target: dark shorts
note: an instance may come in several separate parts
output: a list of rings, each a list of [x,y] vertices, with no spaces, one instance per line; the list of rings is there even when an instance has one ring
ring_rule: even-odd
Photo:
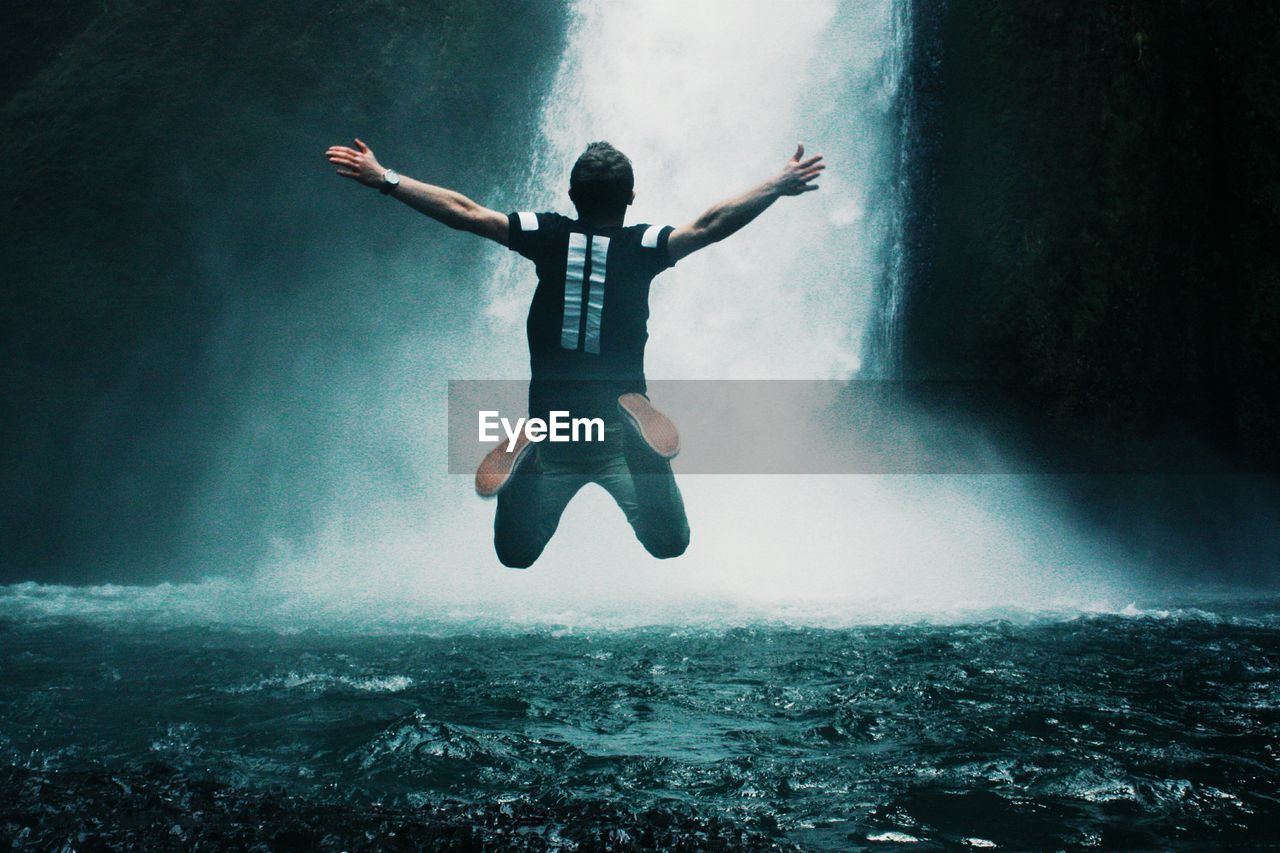
[[[642,545],[653,556],[661,559],[679,556],[688,546],[690,533],[682,499],[669,462],[651,451],[630,427],[616,420],[606,425],[606,441],[597,443],[561,444],[540,443],[529,458],[523,461],[499,496],[495,524],[495,548],[500,561],[510,568],[527,568],[537,559],[556,530],[565,507],[581,488],[590,483],[598,483],[611,495],[623,511]]]

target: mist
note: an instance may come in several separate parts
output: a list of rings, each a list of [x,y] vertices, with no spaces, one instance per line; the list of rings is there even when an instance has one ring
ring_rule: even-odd
[[[416,494],[391,494],[350,458],[332,458],[345,494],[324,500],[323,523],[314,539],[283,543],[253,582],[308,602],[299,611],[487,620],[568,623],[781,619],[832,623],[998,608],[1122,607],[1133,597],[1113,556],[1007,477],[803,477],[693,474],[681,480],[694,534],[685,558],[658,564],[638,548],[620,512],[600,489],[588,488],[569,506],[556,537],[533,569],[518,573],[499,568],[491,552],[492,507],[475,500],[468,477],[443,473],[444,380],[527,377],[523,321],[534,278],[523,259],[471,243],[457,248],[475,259],[464,272],[482,285],[482,298],[436,312],[435,322],[398,334],[379,383],[352,382],[336,416],[367,425],[378,442],[417,448]],[[890,279],[900,203],[898,92],[905,35],[901,5],[887,2],[815,4],[785,27],[770,3],[715,7],[673,3],[644,16],[620,3],[578,3],[571,9],[566,46],[542,107],[528,175],[513,194],[520,209],[567,209],[567,169],[588,140],[609,139],[637,163],[637,199],[628,221],[681,224],[720,198],[746,188],[781,166],[799,140],[832,163],[820,192],[802,200],[785,200],[732,241],[691,258],[655,282],[648,370],[652,378],[855,378],[871,345],[867,332]],[[447,288],[454,271],[423,263],[428,288]]]
[[[1017,474],[805,477],[691,474],[681,479],[694,536],[686,557],[665,563],[649,559],[603,491],[589,487],[573,502],[544,557],[527,573],[502,569],[492,554],[492,506],[474,498],[469,477],[446,473],[446,381],[527,377],[523,319],[534,282],[533,267],[503,249],[446,229],[329,173],[321,151],[359,134],[389,167],[456,188],[499,210],[570,210],[567,171],[586,142],[607,138],[636,162],[638,196],[627,221],[679,224],[777,170],[799,142],[831,163],[818,194],[782,201],[731,241],[694,256],[654,282],[648,366],[651,379],[891,379],[902,282],[909,129],[903,115],[911,20],[905,0],[810,3],[799,16],[771,4],[583,3],[522,5],[530,29],[518,40],[498,13],[478,8],[444,29],[433,21],[378,21],[366,39],[384,52],[359,54],[331,21],[311,20],[311,40],[269,61],[249,31],[208,52],[131,67],[119,52],[151,19],[99,20],[5,107],[17,128],[62,108],[89,126],[111,113],[137,120],[165,149],[133,149],[131,169],[95,172],[98,196],[114,195],[129,217],[111,222],[112,202],[53,208],[23,233],[74,232],[74,253],[20,255],[16,268],[32,282],[61,281],[89,338],[79,361],[66,356],[76,326],[56,312],[13,338],[31,407],[14,415],[5,573],[12,581],[197,583],[156,589],[175,609],[241,618],[461,619],[536,622],[778,619],[829,624],[1011,608],[1122,608],[1136,598],[1171,595],[1135,556],[1082,522],[1043,481]],[[174,77],[202,94],[165,111],[128,90],[105,102],[77,93],[95,50],[145,81]],[[93,149],[93,132],[52,137],[67,155]],[[211,11],[206,28],[234,26]]]

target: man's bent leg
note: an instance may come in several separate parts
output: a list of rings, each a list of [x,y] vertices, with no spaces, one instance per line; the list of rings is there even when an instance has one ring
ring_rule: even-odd
[[[602,470],[594,479],[610,493],[623,511],[642,545],[654,558],[665,559],[680,556],[687,549],[690,539],[690,531],[682,498],[669,462],[651,451],[641,440],[628,434],[625,455]]]
[[[527,568],[535,562],[556,530],[561,516],[568,503],[586,481],[583,477],[568,473],[545,472],[536,456],[523,462],[498,494],[498,503],[495,519],[494,545],[499,561],[509,568]]]

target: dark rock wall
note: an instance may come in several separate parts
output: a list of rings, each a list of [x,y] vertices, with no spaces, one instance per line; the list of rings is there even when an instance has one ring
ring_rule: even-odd
[[[1015,455],[1027,450],[1050,475],[1036,486],[1078,515],[1083,525],[1159,575],[1253,584],[1276,581],[1280,530],[1280,218],[1280,5],[1244,0],[1108,0],[1088,4],[1051,0],[917,0],[914,6],[912,193],[907,232],[910,260],[902,320],[905,376],[977,381],[965,395],[972,414]]]
[[[323,441],[314,392],[398,330],[430,322],[480,283],[453,253],[456,287],[429,287],[426,273],[452,254],[454,236],[333,176],[323,148],[361,134],[388,164],[504,205],[503,188],[520,183],[519,157],[537,139],[538,106],[561,53],[566,14],[558,3],[443,0],[409,3],[308,0],[176,3],[141,0],[22,2],[0,12],[5,67],[0,79],[0,139],[7,163],[0,173],[0,257],[4,257],[0,472],[0,580],[141,580],[189,575],[245,565],[265,546],[263,495],[296,476],[320,477],[313,447]],[[249,398],[273,400],[274,432],[289,431],[289,447],[249,447],[241,464],[261,468],[223,501],[225,512],[192,541],[193,500],[219,477],[230,446],[244,443]],[[416,283],[386,276],[388,252],[420,256],[424,273]],[[278,500],[274,509],[289,532],[306,532],[308,500]]]
[[[904,362],[907,376],[982,379],[1001,389],[989,402],[1054,416],[1081,440],[1107,441],[1169,434],[1246,470],[1274,469],[1280,461],[1280,67],[1280,5],[1206,0],[1108,0],[1096,3],[1005,0],[920,0],[916,5],[917,173],[910,231],[914,265],[904,316]]]

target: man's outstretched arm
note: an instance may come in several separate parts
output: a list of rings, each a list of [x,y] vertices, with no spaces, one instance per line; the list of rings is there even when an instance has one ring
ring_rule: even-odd
[[[672,232],[668,244],[668,252],[673,263],[697,250],[730,236],[754,219],[780,197],[799,195],[819,188],[814,181],[825,167],[820,154],[805,160],[803,144],[799,144],[795,153],[781,172],[742,194],[713,206],[694,221]]]
[[[470,232],[495,241],[505,246],[508,242],[508,216],[490,209],[455,191],[432,185],[401,175],[399,183],[388,193],[418,211],[452,228]],[[331,146],[326,153],[326,159],[338,167],[337,174],[354,180],[366,186],[380,188],[384,186],[383,176],[387,170],[379,164],[371,149],[359,139],[355,139],[356,149],[340,146]]]

